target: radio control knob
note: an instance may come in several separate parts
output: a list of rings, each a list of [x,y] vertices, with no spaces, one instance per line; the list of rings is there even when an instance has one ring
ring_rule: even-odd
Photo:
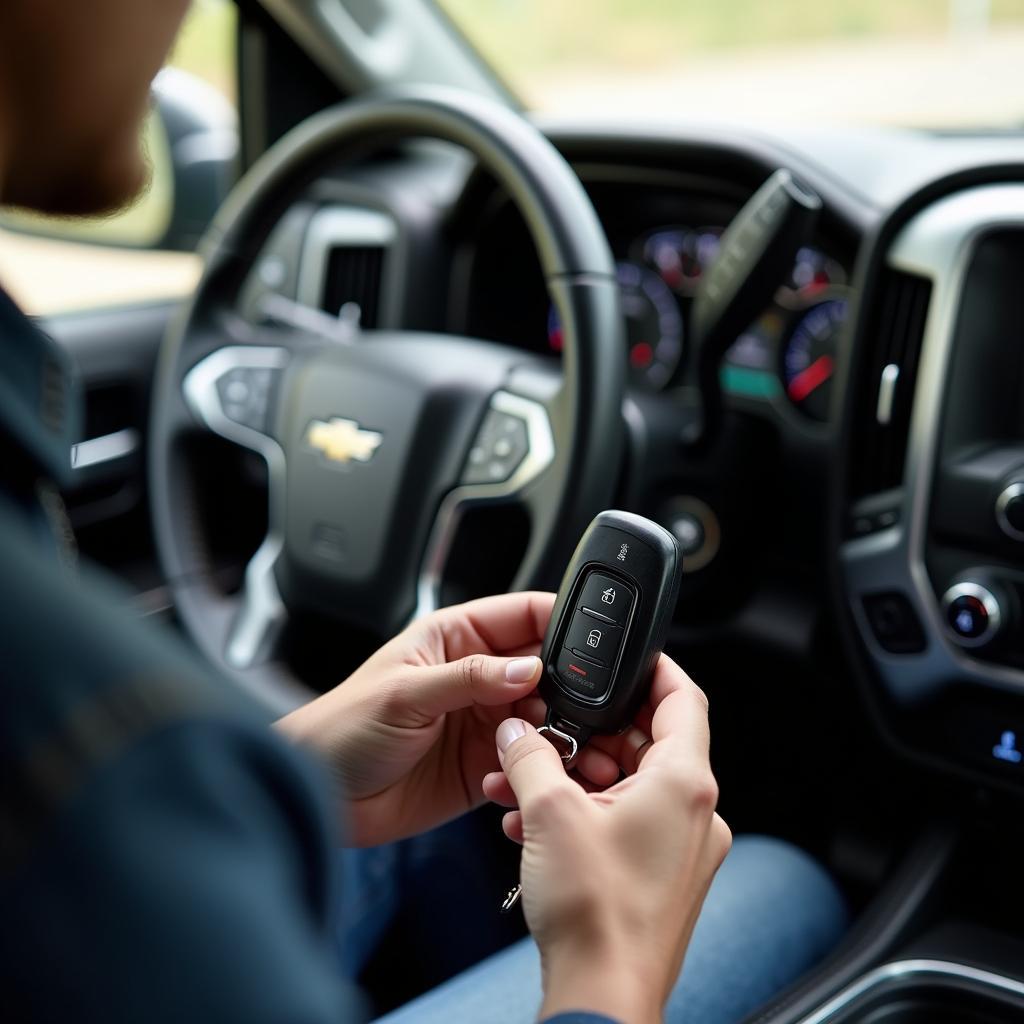
[[[996,501],[995,512],[997,522],[1004,533],[1011,538],[1018,541],[1024,541],[1024,482],[1018,480],[1008,485],[1001,493]]]
[[[971,648],[983,647],[993,641],[1006,621],[1005,602],[1001,601],[997,588],[969,580],[954,583],[946,592],[942,599],[942,607],[945,624],[950,637],[961,646]]]

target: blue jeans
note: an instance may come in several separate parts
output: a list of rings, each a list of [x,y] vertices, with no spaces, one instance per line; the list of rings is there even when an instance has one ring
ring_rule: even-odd
[[[848,918],[842,897],[828,874],[810,857],[786,843],[766,837],[738,836],[710,891],[694,933],[683,970],[666,1009],[667,1024],[734,1024],[789,984],[828,953],[844,932]],[[468,1020],[478,1024],[526,1024],[535,1021],[541,1000],[540,961],[533,940],[526,939],[491,957],[381,1019],[385,1024],[451,1024]]]

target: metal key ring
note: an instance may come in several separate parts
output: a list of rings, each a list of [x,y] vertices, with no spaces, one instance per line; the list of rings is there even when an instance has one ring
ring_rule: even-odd
[[[567,771],[572,767],[580,751],[579,743],[574,736],[550,724],[544,724],[537,729],[539,734],[556,738],[564,743],[568,748],[567,752],[558,751]],[[552,743],[558,750],[558,743]]]

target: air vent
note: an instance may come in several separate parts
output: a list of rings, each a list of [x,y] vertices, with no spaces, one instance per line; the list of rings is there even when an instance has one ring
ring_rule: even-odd
[[[346,303],[358,304],[362,328],[380,327],[386,267],[389,255],[398,239],[397,223],[389,213],[360,206],[338,205],[320,208],[311,218],[304,242],[299,274],[297,298],[300,303],[320,309],[336,317]]]
[[[328,255],[325,280],[320,306],[326,312],[337,315],[342,306],[348,303],[354,303],[359,306],[361,313],[360,322],[363,328],[373,328],[378,325],[379,309],[385,251],[382,247],[361,246],[357,247],[339,247],[331,248]]]
[[[855,435],[851,473],[851,497],[855,500],[899,488],[902,484],[910,421],[923,336],[932,285],[926,279],[894,270],[886,270],[881,277],[865,339],[870,351],[867,376],[862,379],[854,426]]]

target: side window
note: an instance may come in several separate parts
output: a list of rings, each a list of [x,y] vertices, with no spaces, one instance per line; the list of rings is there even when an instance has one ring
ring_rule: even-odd
[[[210,214],[234,179],[237,153],[236,74],[236,9],[233,0],[196,0],[169,62],[153,86],[154,105],[145,127],[146,145],[152,167],[151,183],[145,194],[130,208],[112,217],[87,221],[58,221],[5,211],[0,232],[0,281],[26,311],[36,316],[186,296],[196,282],[200,267],[194,248]]]

